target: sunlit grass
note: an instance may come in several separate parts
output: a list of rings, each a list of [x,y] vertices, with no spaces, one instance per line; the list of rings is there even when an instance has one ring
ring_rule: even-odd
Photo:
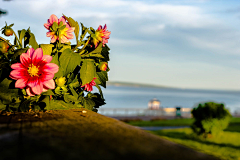
[[[155,131],[149,131],[152,133],[160,136],[171,141],[181,144],[202,152],[213,155],[222,159],[235,160],[239,160],[240,158],[240,133],[236,132],[231,132],[225,131],[217,135],[210,138],[206,138],[200,137],[194,134],[190,128],[186,128],[182,129],[170,129]]]

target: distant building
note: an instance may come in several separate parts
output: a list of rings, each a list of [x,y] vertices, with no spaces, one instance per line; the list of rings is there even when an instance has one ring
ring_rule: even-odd
[[[148,102],[148,109],[155,110],[161,109],[160,108],[160,106],[161,102],[155,98],[151,100]]]

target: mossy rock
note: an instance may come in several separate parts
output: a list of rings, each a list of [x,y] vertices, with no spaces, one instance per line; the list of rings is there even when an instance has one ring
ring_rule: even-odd
[[[0,155],[1,159],[44,160],[65,160],[89,159],[103,160],[111,159],[118,160],[135,159],[139,160],[143,159],[170,160],[177,160],[181,159],[186,160],[214,160],[219,159],[212,156],[204,154],[178,144],[168,141],[157,136],[131,126],[117,120],[96,113],[88,110],[87,113],[83,113],[81,108],[77,110],[64,110],[52,111],[48,113],[41,113],[36,115],[31,113],[23,113],[0,116]]]

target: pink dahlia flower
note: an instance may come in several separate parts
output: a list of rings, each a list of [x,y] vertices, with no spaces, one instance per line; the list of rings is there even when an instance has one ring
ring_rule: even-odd
[[[22,63],[16,63],[11,65],[11,68],[14,70],[10,72],[10,78],[17,80],[14,87],[22,89],[26,87],[26,91],[29,96],[39,95],[43,92],[47,91],[49,89],[54,89],[55,87],[55,83],[53,79],[55,73],[57,73],[59,68],[56,64],[52,63],[48,63],[52,60],[52,57],[48,55],[43,55],[43,52],[41,48],[37,48],[34,52],[34,48],[29,48],[31,49],[28,49],[27,53],[23,53],[20,57],[20,62]]]
[[[102,42],[103,46],[107,43],[108,43],[108,39],[111,37],[108,36],[112,33],[108,31],[107,32],[107,27],[105,23],[105,25],[102,29],[102,27],[100,24],[99,26],[97,30],[96,30],[94,35],[92,36],[93,40],[92,40],[95,46],[95,48],[96,48],[99,42]]]
[[[86,84],[80,87],[85,87],[85,90],[90,91],[94,90],[93,89],[93,86],[97,85],[96,84],[94,80],[95,78],[96,80],[95,76],[91,82]]]
[[[70,27],[70,26],[66,20],[62,15],[62,17],[58,19],[56,15],[52,14],[48,20],[48,22],[44,24],[44,27],[50,31],[46,33],[46,36],[51,38],[51,43],[53,43],[57,41],[55,40],[59,40],[59,36],[60,34],[61,43],[71,42],[69,40],[69,39],[73,39],[74,37],[73,33],[75,29],[75,27]],[[58,26],[55,29],[53,26],[54,22],[56,22]],[[64,25],[67,26],[63,29],[60,28]],[[59,23],[62,22],[62,24]]]

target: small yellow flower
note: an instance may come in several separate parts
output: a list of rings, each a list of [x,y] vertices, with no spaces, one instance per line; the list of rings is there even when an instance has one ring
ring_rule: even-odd
[[[63,87],[66,82],[65,77],[61,77],[55,80],[56,84],[60,87]]]

